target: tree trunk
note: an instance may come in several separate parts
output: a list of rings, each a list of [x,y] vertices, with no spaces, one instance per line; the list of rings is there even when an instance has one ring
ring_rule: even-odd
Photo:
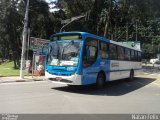
[[[110,3],[109,12],[106,20],[104,32],[104,37],[107,37],[108,35],[109,26],[111,21],[112,9],[112,0],[110,0]]]
[[[107,37],[108,35],[109,23],[109,16],[108,18],[105,25],[104,33],[104,37]]]
[[[14,60],[14,69],[17,69],[17,67],[15,59]]]

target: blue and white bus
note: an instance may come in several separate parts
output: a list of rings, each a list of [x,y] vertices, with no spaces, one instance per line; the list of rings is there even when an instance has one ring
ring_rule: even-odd
[[[48,47],[46,64],[45,77],[50,81],[54,83],[60,83],[70,85],[85,85],[92,84],[96,83],[98,87],[102,87],[106,81],[110,81],[127,78],[132,79],[141,69],[141,51],[133,48],[130,48],[114,41],[85,32],[63,32],[55,34],[50,37],[50,41]]]

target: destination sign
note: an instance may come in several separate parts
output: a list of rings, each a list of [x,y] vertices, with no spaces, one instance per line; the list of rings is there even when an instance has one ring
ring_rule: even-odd
[[[59,36],[61,35],[55,36],[54,35],[51,39],[51,41],[58,40],[77,40],[81,39],[81,35],[78,34],[74,35],[76,34],[72,35],[65,35]]]

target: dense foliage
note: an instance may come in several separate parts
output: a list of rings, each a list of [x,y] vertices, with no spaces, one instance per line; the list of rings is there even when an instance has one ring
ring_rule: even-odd
[[[156,53],[160,53],[160,1],[158,0],[58,0],[53,3],[58,11],[50,12],[49,5],[45,0],[30,0],[29,17],[29,24],[30,32],[31,36],[43,38],[48,39],[51,34],[58,32],[63,25],[61,23],[62,20],[69,19],[76,16],[82,15],[86,15],[86,17],[75,21],[68,25],[62,30],[69,31],[84,31],[99,35],[117,41],[136,41],[136,39],[141,42],[143,52],[146,58],[153,57]],[[0,3],[0,58],[5,59],[13,59],[15,64],[15,68],[19,66],[19,62],[21,51],[21,47],[22,35],[24,19],[26,0],[1,0]]]

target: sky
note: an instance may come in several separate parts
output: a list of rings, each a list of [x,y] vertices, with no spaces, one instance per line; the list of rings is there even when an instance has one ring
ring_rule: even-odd
[[[54,9],[52,8],[56,5],[52,4],[51,4],[49,5],[50,9],[50,12],[53,12],[59,10],[54,8]],[[46,2],[50,3],[58,0],[46,0]]]
[[[50,3],[51,2],[58,1],[56,0],[46,0],[46,2]]]

